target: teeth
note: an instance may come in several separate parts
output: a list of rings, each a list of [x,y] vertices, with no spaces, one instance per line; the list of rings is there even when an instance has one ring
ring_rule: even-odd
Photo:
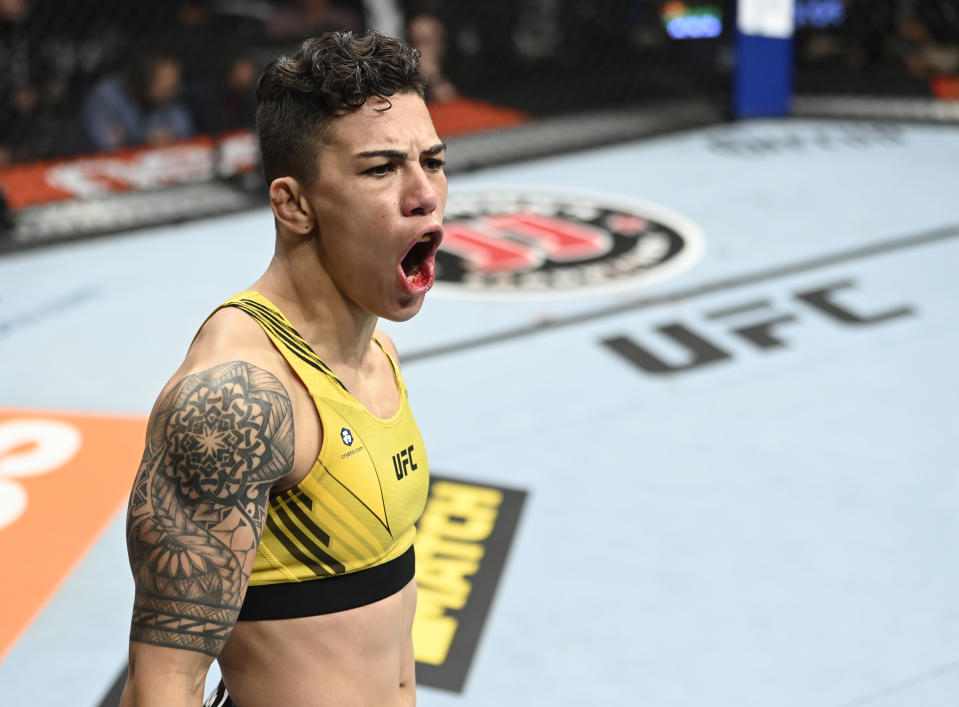
[[[425,234],[419,239],[418,243],[422,243],[431,241],[432,238],[431,234]]]

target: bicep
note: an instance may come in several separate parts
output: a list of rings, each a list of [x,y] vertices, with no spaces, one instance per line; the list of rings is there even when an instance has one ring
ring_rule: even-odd
[[[136,594],[131,627],[131,641],[217,656],[237,620],[265,518],[270,487],[291,469],[293,457],[293,428],[291,400],[280,382],[271,373],[245,362],[233,361],[184,378],[157,404],[148,429],[146,450],[132,489],[127,521],[127,541]]]

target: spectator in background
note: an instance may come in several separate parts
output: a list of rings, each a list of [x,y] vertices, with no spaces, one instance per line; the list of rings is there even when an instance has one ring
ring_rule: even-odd
[[[145,55],[134,61],[128,73],[109,75],[96,84],[82,106],[81,115],[82,128],[90,147],[96,150],[109,150],[146,144],[155,145],[191,137],[196,133],[190,112],[180,98],[182,68],[178,58],[168,54],[158,53]]]
[[[939,75],[959,75],[959,10],[954,3],[939,3],[926,0],[906,0],[898,7],[896,31],[897,35],[896,50],[907,70],[915,77],[929,78]]]
[[[36,4],[23,0],[0,0],[0,166],[71,153],[75,148],[75,117],[71,114],[67,81],[55,60],[64,51],[62,46],[35,17]]]
[[[0,82],[5,94],[12,91],[13,87],[25,85],[30,81],[31,65],[35,61],[32,50],[33,39],[29,34],[29,28],[27,24],[29,8],[26,0],[0,0]]]
[[[257,81],[260,71],[249,57],[239,56],[232,61],[227,70],[222,93],[220,123],[218,127],[218,131],[228,131],[240,129],[253,129],[255,124],[256,90]]]
[[[157,43],[161,46],[176,47],[183,74],[180,100],[187,106],[197,134],[216,134],[237,129],[253,129],[254,121],[256,80],[261,68],[272,58],[272,51],[258,49],[262,39],[264,21],[272,14],[264,12],[263,3],[233,4],[203,0],[178,0],[173,30]]]
[[[445,75],[443,64],[447,43],[445,27],[435,15],[423,12],[412,15],[407,24],[407,34],[410,45],[421,52],[420,66],[427,80],[427,100],[446,101],[454,99],[458,94],[454,85]]]
[[[24,158],[25,134],[29,129],[31,116],[38,102],[38,92],[31,80],[35,64],[26,22],[29,8],[26,0],[0,0],[0,111],[0,167]]]

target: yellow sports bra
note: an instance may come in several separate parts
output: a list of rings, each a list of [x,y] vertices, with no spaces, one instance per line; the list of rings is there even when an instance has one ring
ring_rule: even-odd
[[[424,444],[409,405],[406,388],[396,362],[383,350],[393,370],[400,400],[397,412],[387,420],[375,417],[360,404],[271,302],[252,290],[233,296],[222,305],[236,307],[254,318],[288,362],[313,399],[324,432],[318,458],[305,478],[297,485],[272,497],[239,620],[277,619],[337,612],[378,601],[400,590],[414,575],[413,543],[416,523],[425,506],[430,478]]]

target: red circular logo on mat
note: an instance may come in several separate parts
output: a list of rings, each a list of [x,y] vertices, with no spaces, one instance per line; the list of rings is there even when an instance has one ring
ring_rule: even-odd
[[[674,275],[690,266],[703,253],[702,231],[688,219],[661,206],[645,202],[590,195],[507,190],[460,192],[450,196],[446,209],[444,242],[436,257],[437,282],[480,294],[541,294],[616,289],[644,284]]]

